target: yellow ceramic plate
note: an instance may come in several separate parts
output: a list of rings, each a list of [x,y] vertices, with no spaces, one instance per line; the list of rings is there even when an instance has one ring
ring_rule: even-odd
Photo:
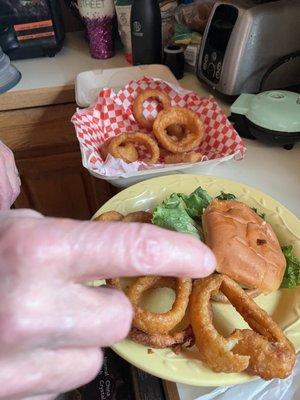
[[[218,195],[221,190],[235,194],[239,200],[253,207],[266,214],[266,219],[273,227],[282,245],[293,244],[297,257],[300,257],[300,220],[278,202],[261,192],[245,185],[221,178],[180,174],[156,178],[139,183],[123,191],[111,199],[99,210],[95,216],[107,211],[115,210],[124,214],[134,211],[147,210],[153,210],[157,203],[161,202],[173,192],[181,192],[189,194],[200,185],[213,196]],[[245,373],[234,374],[214,373],[198,359],[197,349],[193,348],[180,355],[176,355],[169,349],[159,350],[155,349],[149,355],[147,347],[135,343],[130,340],[126,340],[114,346],[114,350],[123,358],[137,367],[160,378],[186,384],[200,386],[216,386],[238,384],[254,379]],[[259,296],[256,300],[259,305],[263,307],[284,330],[289,339],[294,343],[296,350],[300,351],[300,288],[292,290],[281,290],[266,296]],[[214,307],[215,319],[219,329],[228,333],[235,328],[243,328],[247,326],[241,318],[230,305],[216,304]],[[153,311],[162,311],[162,302],[165,310],[172,302],[174,294],[168,289],[160,290],[160,296],[154,293],[146,299],[147,307]],[[159,297],[159,304],[156,298]]]

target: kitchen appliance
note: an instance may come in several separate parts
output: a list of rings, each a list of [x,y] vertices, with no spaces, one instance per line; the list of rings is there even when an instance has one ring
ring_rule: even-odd
[[[61,49],[64,39],[64,32],[62,19],[59,4],[59,0],[0,0],[0,45],[5,53],[7,53],[12,60],[48,56],[53,56]]]
[[[215,3],[210,16],[204,34],[199,54],[197,66],[197,76],[222,94],[236,96],[242,93],[256,93],[267,90],[289,88],[300,84],[300,0],[287,0],[273,1],[258,5],[240,0],[228,0]]]
[[[288,149],[292,147],[296,142],[300,141],[300,94],[288,91],[280,90],[268,91],[256,95],[250,94],[243,94],[231,105],[231,115],[230,119],[234,124],[237,131],[245,137],[251,138],[255,138],[265,143],[284,146]]]
[[[0,49],[0,94],[1,94],[7,91],[17,84],[20,81],[21,77],[21,73],[12,65],[11,65],[9,57],[2,51],[1,46]]]

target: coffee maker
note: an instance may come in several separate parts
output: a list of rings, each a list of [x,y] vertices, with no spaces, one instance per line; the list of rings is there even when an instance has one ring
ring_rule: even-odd
[[[60,7],[58,0],[0,0],[0,45],[5,53],[13,60],[48,56],[52,58],[62,47],[64,39],[64,30]]]

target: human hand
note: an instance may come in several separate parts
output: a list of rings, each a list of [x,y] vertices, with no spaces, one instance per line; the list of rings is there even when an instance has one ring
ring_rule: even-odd
[[[132,309],[128,299],[121,291],[105,287],[99,288],[86,287],[84,283],[93,279],[110,278],[124,276],[159,275],[201,277],[211,274],[215,266],[214,256],[206,246],[192,237],[161,229],[149,224],[89,222],[45,218],[31,210],[14,210],[0,213],[0,400],[25,399],[48,400],[92,380],[98,372],[102,363],[101,347],[109,346],[127,336],[132,320]]]
[[[9,148],[0,141],[0,210],[4,210],[9,209],[14,202],[18,196],[20,192],[20,187],[21,183],[16,166],[13,154]]]

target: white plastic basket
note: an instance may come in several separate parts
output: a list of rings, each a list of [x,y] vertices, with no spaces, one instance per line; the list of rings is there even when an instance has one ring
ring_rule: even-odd
[[[167,66],[159,65],[147,65],[141,66],[88,71],[80,73],[77,77],[75,85],[76,95],[76,101],[79,107],[88,107],[96,102],[98,93],[101,89],[109,87],[117,92],[129,82],[133,80],[139,80],[145,76],[149,76],[161,79],[175,85],[181,86]],[[88,168],[88,162],[86,153],[82,151],[82,162],[92,175],[100,179],[106,180],[114,186],[121,188],[125,188],[144,180],[159,176],[179,173],[200,174],[211,174],[214,168],[221,163],[233,159],[235,155],[226,156],[219,159],[204,161],[192,164],[173,166],[151,170],[140,171],[126,174],[116,177],[107,176],[101,175],[94,171]]]

